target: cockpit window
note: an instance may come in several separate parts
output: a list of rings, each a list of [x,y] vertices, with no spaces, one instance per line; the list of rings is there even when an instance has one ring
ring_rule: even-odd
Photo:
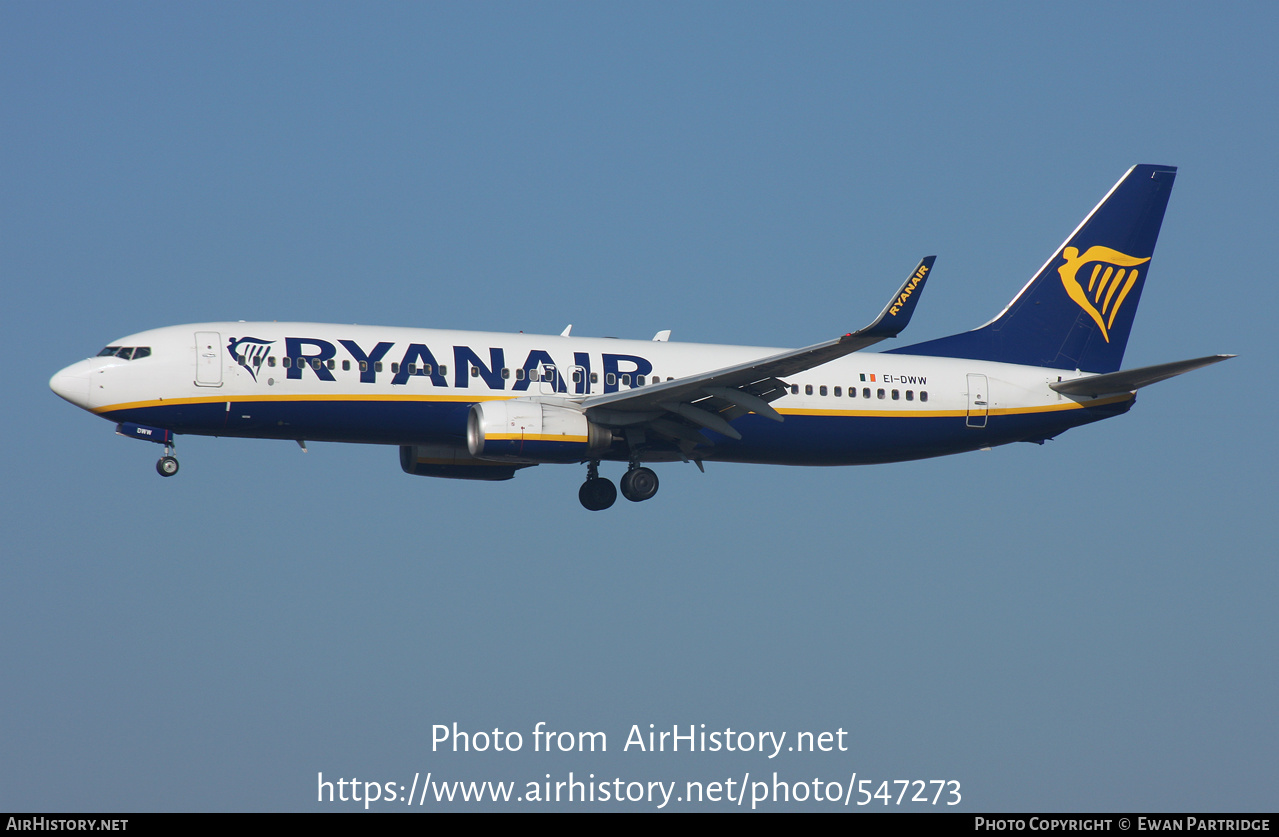
[[[108,346],[99,352],[97,357],[107,357],[114,356],[125,360],[138,359],[150,356],[151,352],[150,347],[128,347]]]

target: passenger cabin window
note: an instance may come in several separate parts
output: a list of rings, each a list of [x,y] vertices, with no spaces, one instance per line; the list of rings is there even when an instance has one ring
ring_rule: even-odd
[[[842,397],[842,391],[841,387],[837,386],[833,388],[833,397]]]
[[[921,391],[919,398],[921,402],[928,402],[928,393],[925,391]]]
[[[867,399],[871,398],[871,392],[870,388],[862,388],[862,397]]]
[[[823,396],[827,396],[828,392],[827,386],[823,385],[819,387],[819,395]]]
[[[892,400],[900,400],[900,393],[898,389],[893,389],[891,394]]]
[[[805,395],[813,395],[813,387],[810,383],[810,385],[805,385]]]
[[[276,366],[276,359],[274,356],[270,356],[267,360],[268,367],[273,368]]]
[[[914,400],[914,392],[910,390],[906,390],[906,399],[908,402]]]
[[[343,360],[342,367],[343,371],[350,371],[351,367],[351,363],[350,360]]]
[[[885,399],[886,395],[885,390],[881,388],[877,390],[877,398],[881,400]]]

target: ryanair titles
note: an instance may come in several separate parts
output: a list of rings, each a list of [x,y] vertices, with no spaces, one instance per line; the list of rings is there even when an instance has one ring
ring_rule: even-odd
[[[927,264],[921,263],[902,291],[889,307],[889,315],[896,316],[907,301],[927,275],[931,266]]]
[[[279,364],[291,381],[311,377],[333,383],[339,362],[344,370],[353,363],[361,383],[375,384],[389,376],[391,386],[405,386],[411,378],[427,378],[435,387],[449,387],[450,363],[454,388],[467,388],[482,381],[488,389],[526,393],[537,382],[536,393],[586,394],[592,391],[590,384],[602,375],[604,393],[619,391],[620,385],[632,386],[638,377],[652,374],[651,361],[631,354],[572,352],[572,363],[563,365],[547,351],[538,348],[518,355],[518,365],[509,365],[504,347],[490,347],[477,351],[470,346],[456,345],[440,358],[426,343],[410,343],[397,350],[395,343],[382,341],[370,347],[345,339],[334,341],[309,337],[285,337]],[[231,338],[226,348],[236,362],[256,379],[263,366],[274,367],[277,362],[274,352],[280,342],[251,337]],[[344,358],[337,359],[341,348]]]

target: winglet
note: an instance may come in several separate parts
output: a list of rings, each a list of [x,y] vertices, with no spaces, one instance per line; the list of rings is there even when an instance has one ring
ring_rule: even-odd
[[[860,337],[873,337],[882,339],[895,336],[906,328],[917,305],[925,283],[932,269],[936,256],[925,256],[917,267],[873,323],[855,333]]]

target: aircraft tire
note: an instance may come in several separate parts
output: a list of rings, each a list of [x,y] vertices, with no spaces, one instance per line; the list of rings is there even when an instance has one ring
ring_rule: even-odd
[[[585,481],[579,490],[579,500],[586,510],[597,511],[607,509],[613,505],[617,496],[617,489],[609,479],[596,477]]]
[[[179,464],[177,459],[172,456],[164,456],[159,459],[156,464],[156,469],[159,474],[164,477],[170,477],[176,474],[179,469]]]
[[[640,467],[628,471],[621,479],[621,490],[624,497],[633,502],[640,502],[651,498],[656,494],[659,487],[659,482],[656,474],[651,469]]]

